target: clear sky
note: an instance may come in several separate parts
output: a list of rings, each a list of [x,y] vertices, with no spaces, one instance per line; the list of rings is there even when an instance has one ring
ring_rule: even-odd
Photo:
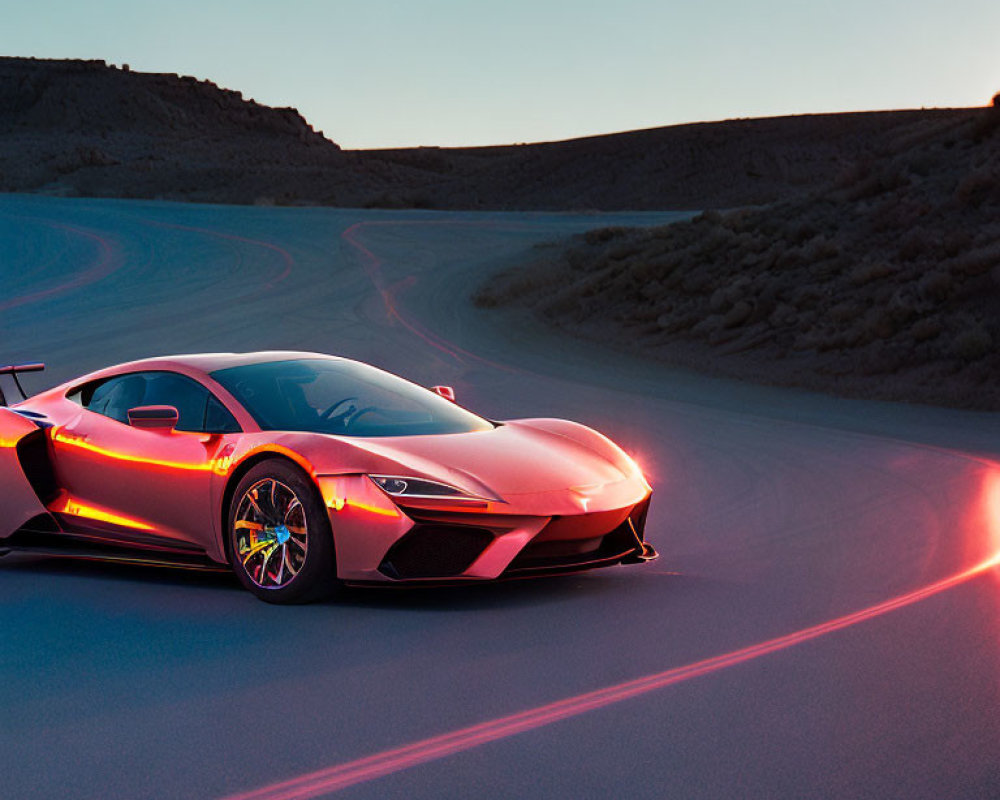
[[[295,106],[317,128],[344,147],[493,144],[558,139],[692,121],[811,112],[937,106],[985,105],[1000,88],[1000,0],[848,0],[822,3],[805,0],[576,0],[409,0],[4,0],[0,0],[0,54],[24,56],[98,58],[138,70],[175,72],[207,78],[268,105]]]

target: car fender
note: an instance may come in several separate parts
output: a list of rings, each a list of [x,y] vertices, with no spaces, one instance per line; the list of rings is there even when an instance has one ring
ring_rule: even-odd
[[[218,558],[223,560],[225,551],[225,522],[232,493],[241,475],[251,466],[264,458],[272,457],[283,458],[292,462],[302,469],[322,492],[320,476],[364,474],[375,461],[350,443],[309,433],[264,431],[242,435],[229,446],[222,448],[212,471],[212,496],[216,511],[214,523],[219,547]]]
[[[509,421],[505,424],[527,427],[553,435],[566,438],[590,450],[610,462],[628,478],[640,471],[633,459],[611,440],[597,431],[579,423],[557,418],[529,418]]]

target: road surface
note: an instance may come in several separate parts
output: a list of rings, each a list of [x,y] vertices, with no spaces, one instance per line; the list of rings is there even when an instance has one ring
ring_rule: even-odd
[[[1000,797],[1000,461],[1000,426],[996,415],[847,400],[699,377],[566,337],[516,313],[475,310],[467,298],[491,274],[565,236],[607,224],[656,224],[678,215],[441,213],[230,207],[0,195],[0,360],[44,359],[50,370],[24,379],[37,390],[99,366],[135,357],[182,352],[298,348],[336,353],[372,362],[424,384],[453,384],[461,402],[490,417],[561,416],[591,424],[621,442],[645,468],[655,491],[646,534],[662,555],[652,564],[560,578],[445,591],[357,592],[338,602],[289,609],[262,604],[225,576],[56,562],[11,555],[0,563],[0,796],[7,798],[439,798]]]

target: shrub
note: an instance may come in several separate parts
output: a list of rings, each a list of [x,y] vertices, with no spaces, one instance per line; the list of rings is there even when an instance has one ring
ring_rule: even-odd
[[[893,272],[893,268],[884,261],[863,262],[850,273],[849,278],[850,282],[856,286],[862,286],[872,281],[887,277]]]
[[[953,340],[951,350],[952,354],[967,361],[972,361],[987,355],[993,349],[993,341],[988,331],[980,324],[976,324],[957,334]]]
[[[630,229],[622,226],[613,226],[587,231],[584,236],[585,244],[592,245],[603,244],[613,239],[627,236],[631,232]]]

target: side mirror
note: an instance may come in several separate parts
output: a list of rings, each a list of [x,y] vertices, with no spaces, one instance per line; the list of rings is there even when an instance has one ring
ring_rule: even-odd
[[[142,406],[127,410],[129,425],[137,429],[167,432],[174,430],[179,420],[179,412],[174,406]]]
[[[454,389],[450,386],[438,385],[431,387],[431,390],[440,396],[452,402],[457,402]]]

